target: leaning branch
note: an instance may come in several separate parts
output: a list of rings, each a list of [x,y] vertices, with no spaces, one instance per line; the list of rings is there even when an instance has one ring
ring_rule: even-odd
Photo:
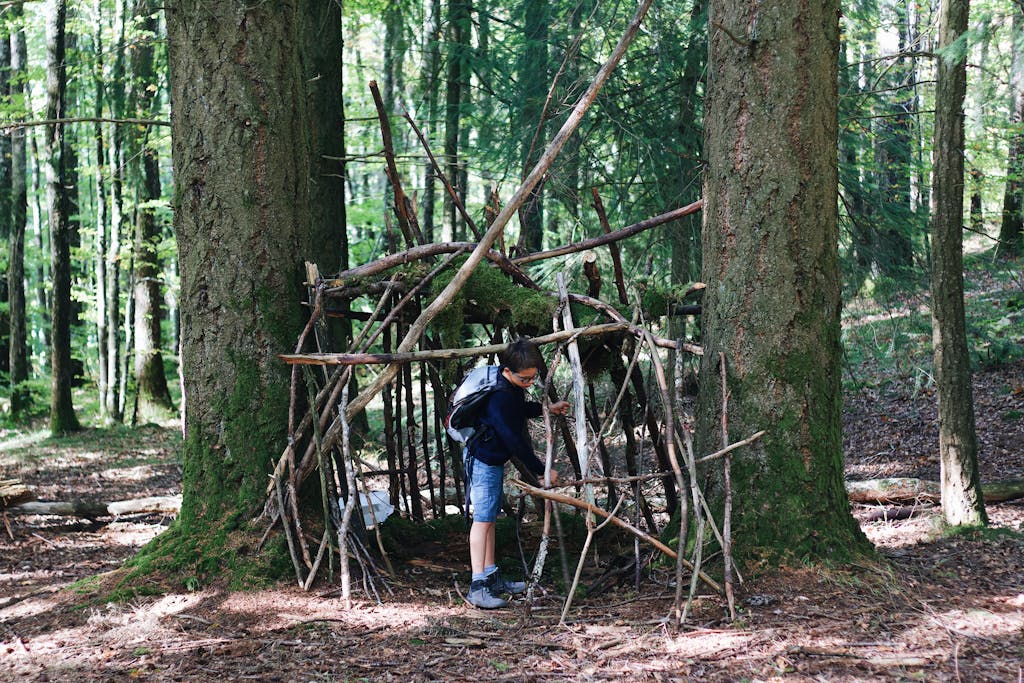
[[[580,242],[545,251],[537,252],[513,259],[513,263],[519,265],[586,250],[607,244],[613,243],[696,212],[702,209],[703,200],[701,199],[688,205],[645,220],[619,230],[584,240]]]
[[[67,118],[11,122],[0,125],[0,131],[14,130],[28,127],[32,127],[71,123],[108,123],[128,125],[161,126],[171,126],[170,121],[147,119],[130,118],[126,119],[89,117]]]
[[[514,484],[530,495],[544,498],[584,510],[609,520],[614,524],[653,546],[672,559],[677,559],[677,553],[656,538],[648,534],[629,523],[611,514],[597,506],[570,496],[531,486],[519,480],[512,480]],[[704,573],[699,571],[698,577],[708,586],[720,594],[722,590],[720,585]],[[683,559],[683,564],[692,571],[693,567],[687,560]]]
[[[288,364],[301,365],[331,365],[398,364],[428,360],[446,360],[487,355],[499,353],[505,349],[506,343],[486,346],[384,354],[360,353],[322,353],[300,354],[279,354],[279,358]],[[564,341],[574,336],[592,336],[628,330],[630,324],[617,322],[597,325],[591,327],[571,329],[531,338],[534,343],[544,344]]]

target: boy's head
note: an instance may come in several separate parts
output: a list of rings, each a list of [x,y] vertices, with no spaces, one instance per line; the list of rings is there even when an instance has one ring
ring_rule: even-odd
[[[502,353],[500,359],[501,365],[514,372],[518,372],[532,368],[542,372],[544,365],[544,360],[536,344],[524,337],[510,343]]]

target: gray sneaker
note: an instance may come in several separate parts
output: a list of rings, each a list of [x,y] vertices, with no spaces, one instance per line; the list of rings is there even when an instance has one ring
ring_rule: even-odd
[[[496,609],[505,607],[508,605],[507,601],[495,595],[491,583],[487,580],[472,581],[467,599],[471,604],[482,609]]]
[[[501,574],[499,569],[488,578],[492,582],[492,592],[499,594],[506,593],[513,595],[518,595],[524,593],[526,589],[526,582],[506,580]]]

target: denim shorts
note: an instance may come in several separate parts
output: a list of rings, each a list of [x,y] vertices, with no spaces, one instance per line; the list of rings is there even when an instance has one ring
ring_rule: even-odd
[[[470,479],[470,501],[473,507],[473,522],[494,522],[502,504],[504,466],[493,466],[471,457],[467,464],[471,468]]]

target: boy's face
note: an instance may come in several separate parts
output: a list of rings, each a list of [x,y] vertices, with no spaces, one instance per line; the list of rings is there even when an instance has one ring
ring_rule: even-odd
[[[536,381],[539,376],[539,370],[535,367],[530,367],[518,371],[514,371],[506,367],[503,372],[506,379],[515,386],[525,389],[529,387]]]

